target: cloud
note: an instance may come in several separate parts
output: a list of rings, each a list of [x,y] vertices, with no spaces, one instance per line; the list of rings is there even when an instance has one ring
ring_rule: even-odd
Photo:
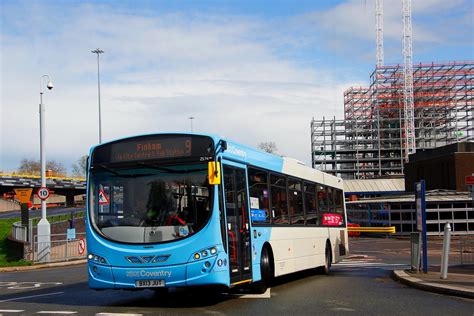
[[[311,12],[298,17],[301,25],[305,25],[309,29],[318,29],[322,37],[320,41],[331,51],[341,55],[347,55],[349,51],[352,56],[361,60],[375,60],[375,0],[366,1],[350,0],[321,11]],[[442,0],[425,0],[421,1],[412,1],[412,17],[414,50],[437,50],[441,44],[447,46],[461,43],[468,44],[473,35],[472,2],[465,0],[446,1]],[[402,0],[397,0],[383,0],[384,36],[385,54],[390,63],[401,61],[402,33],[403,26],[402,17]]]
[[[56,88],[43,94],[46,107],[46,139],[47,157],[61,161],[68,167],[97,142],[98,119],[96,58],[89,50],[99,47],[106,51],[101,57],[101,88],[103,135],[105,141],[137,134],[189,130],[189,116],[194,116],[194,131],[219,134],[252,146],[262,141],[275,141],[281,152],[310,164],[310,135],[309,124],[312,117],[342,115],[342,91],[356,82],[351,80],[342,80],[326,69],[310,68],[284,56],[278,33],[270,34],[268,26],[262,19],[234,15],[196,14],[161,14],[154,12],[126,12],[104,5],[87,4],[57,8],[50,6],[28,5],[4,6],[2,36],[2,66],[1,131],[2,159],[0,169],[14,169],[22,157],[34,158],[39,156],[39,128],[38,124],[39,78],[44,73],[51,75]]]

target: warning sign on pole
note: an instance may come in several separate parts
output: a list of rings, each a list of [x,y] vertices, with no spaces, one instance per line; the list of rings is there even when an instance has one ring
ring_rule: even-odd
[[[109,200],[104,190],[103,189],[99,189],[98,197],[99,203],[99,205],[107,205],[109,204]]]
[[[30,200],[31,194],[33,189],[31,188],[15,188],[14,191],[15,191],[16,199],[21,203],[28,203]]]

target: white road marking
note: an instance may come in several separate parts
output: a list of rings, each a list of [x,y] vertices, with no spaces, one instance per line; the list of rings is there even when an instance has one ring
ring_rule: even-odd
[[[21,289],[27,289],[38,288],[44,285],[60,285],[63,283],[59,282],[19,282],[11,281],[9,282],[0,282],[0,287],[5,287],[8,289],[14,289],[12,290]]]
[[[61,294],[65,292],[52,292],[54,293],[49,293],[37,295],[26,296],[22,297],[13,298],[11,299],[1,300],[0,303],[11,301],[13,301],[25,299],[38,297],[54,295]]]
[[[97,313],[96,316],[117,316],[115,315],[124,316],[142,316],[143,314],[124,313]]]
[[[259,299],[266,298],[271,298],[271,293],[270,288],[268,288],[265,293],[261,294],[250,294],[238,295],[240,299],[241,298],[247,299],[250,298],[255,298]]]
[[[38,314],[77,314],[77,311],[40,311],[38,312],[36,313]]]
[[[0,313],[20,313],[25,311],[23,310],[12,310],[0,309]]]

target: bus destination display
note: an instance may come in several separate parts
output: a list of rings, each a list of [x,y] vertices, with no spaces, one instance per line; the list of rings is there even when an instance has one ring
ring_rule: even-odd
[[[213,143],[211,138],[196,136],[158,135],[160,136],[146,136],[105,144],[96,149],[92,162],[93,164],[100,163],[108,163],[134,161],[149,160],[180,158],[190,158],[195,157],[199,159],[202,157],[213,157]]]
[[[111,162],[134,161],[138,160],[159,159],[167,158],[188,157],[192,156],[192,140],[189,138],[180,138],[178,139],[166,139],[154,141],[140,141],[129,143],[120,143],[113,146],[111,152]]]

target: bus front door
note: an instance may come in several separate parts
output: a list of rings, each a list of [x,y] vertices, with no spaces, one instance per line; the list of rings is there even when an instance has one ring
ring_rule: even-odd
[[[251,238],[247,192],[246,173],[244,169],[226,165],[224,165],[224,188],[227,224],[228,244],[228,249],[230,264],[230,279],[231,285],[236,285],[252,281],[251,258]]]

